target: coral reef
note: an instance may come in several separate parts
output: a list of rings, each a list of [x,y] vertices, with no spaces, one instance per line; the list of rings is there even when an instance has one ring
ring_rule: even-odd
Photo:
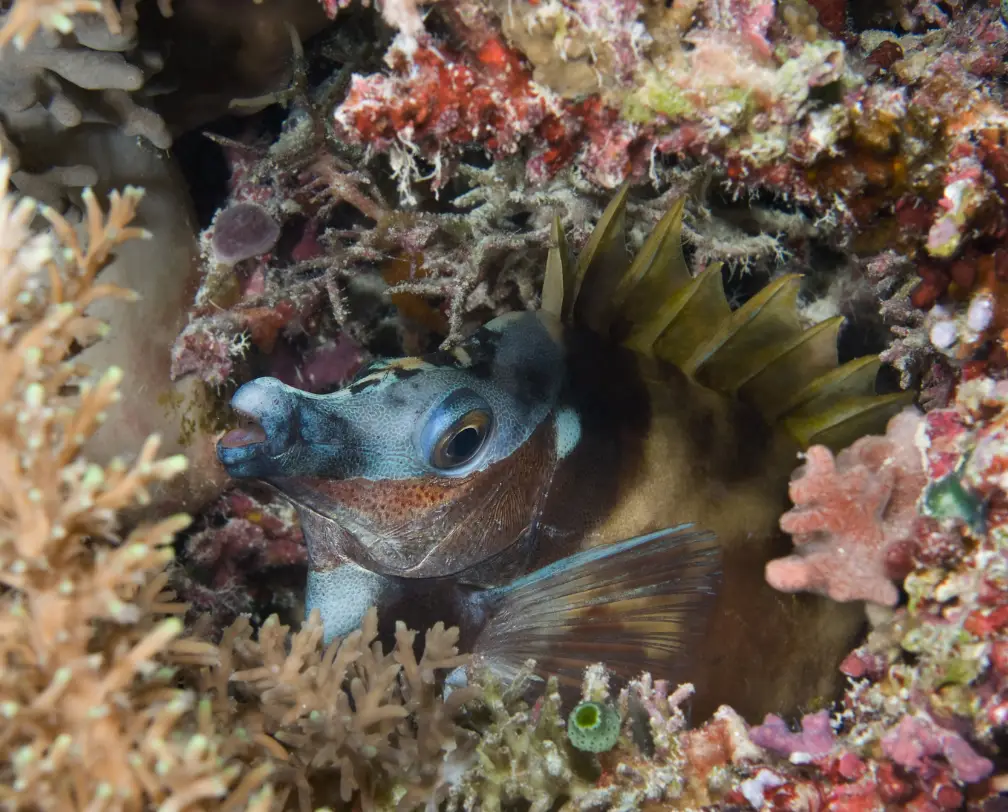
[[[707,175],[707,190],[753,202],[749,215],[711,218],[702,196],[686,223],[700,263],[721,259],[744,269],[757,265],[779,272],[784,258],[791,268],[822,274],[809,254],[817,244],[861,255],[864,276],[879,292],[883,318],[900,337],[887,357],[901,369],[905,387],[923,382],[939,406],[948,395],[948,358],[959,362],[1004,330],[995,258],[1004,240],[1004,101],[1000,84],[1008,38],[994,4],[893,4],[876,10],[852,32],[847,4],[681,2],[663,11],[644,3],[451,1],[433,5],[425,32],[409,40],[393,40],[380,70],[358,71],[331,115],[339,138],[387,156],[404,204],[423,204],[416,190],[449,187],[477,149],[523,174],[526,188],[536,190],[572,166],[585,192],[613,188],[626,179],[663,188],[696,168]],[[849,284],[830,288],[831,307],[850,315]],[[959,327],[941,326],[937,350],[926,333],[951,310]],[[941,299],[944,305],[923,323],[922,313]],[[728,238],[725,220],[746,225]],[[1003,367],[1004,351],[990,363]]]
[[[816,23],[817,12],[804,4],[772,4],[684,3],[663,13],[640,4],[470,2],[437,5],[434,10],[465,50],[454,50],[432,33],[413,51],[395,42],[386,57],[387,72],[355,76],[347,96],[334,113],[338,131],[350,140],[395,153],[394,165],[410,167],[420,155],[432,163],[439,184],[461,148],[479,145],[498,157],[523,151],[530,176],[538,179],[572,161],[595,183],[611,189],[629,175],[643,177],[657,155],[703,160],[734,191],[763,191],[808,205],[849,228],[878,233],[902,225],[901,236],[937,259],[952,256],[972,222],[991,213],[990,230],[999,223],[989,205],[999,196],[996,135],[1005,125],[1002,111],[985,80],[999,74],[1006,39],[995,8],[958,7],[945,26],[924,37],[867,31],[850,47],[829,35],[837,14],[825,30]],[[915,217],[927,222],[926,236],[910,223]],[[979,147],[972,144],[975,133],[985,133]],[[926,131],[925,120],[941,123]]]
[[[919,456],[913,477],[915,497],[904,498],[901,537],[913,542],[898,553],[908,572],[901,583],[908,599],[896,609],[875,614],[874,628],[864,644],[850,654],[840,668],[852,679],[839,713],[830,724],[825,713],[805,718],[801,735],[792,733],[781,719],[769,718],[753,734],[753,740],[795,762],[816,764],[815,792],[839,791],[864,803],[930,803],[940,809],[958,808],[965,800],[964,784],[975,804],[1005,789],[998,742],[1005,723],[1005,688],[1002,658],[1006,593],[1005,573],[1003,464],[1008,448],[1004,431],[1008,392],[1004,383],[983,377],[959,384],[952,406],[919,416],[897,416],[886,438],[865,438],[839,456],[875,442],[889,460],[888,444],[903,431],[900,448],[907,459]],[[873,568],[869,577],[879,578],[879,546],[861,531],[864,516],[878,521],[877,540],[887,517],[862,509],[879,503],[862,495],[851,506],[844,491],[827,485],[820,508],[826,517],[846,503],[848,519],[832,528],[859,535],[839,536]],[[775,794],[809,792],[810,786],[787,779],[773,785]],[[834,473],[823,482],[842,485],[849,473]],[[845,787],[834,776],[846,759],[846,765]],[[835,580],[847,583],[842,566]],[[862,466],[861,475],[871,476],[871,468]]]
[[[202,675],[202,689],[212,697],[210,712],[230,729],[241,731],[232,746],[240,747],[255,771],[269,765],[272,782],[278,787],[278,809],[289,795],[304,809],[324,797],[329,804],[356,799],[363,809],[424,806],[444,790],[455,759],[461,760],[475,737],[452,720],[464,704],[480,694],[476,687],[460,688],[442,701],[436,682],[436,671],[454,669],[466,661],[456,650],[457,631],[437,626],[427,632],[420,660],[414,656],[414,632],[397,623],[395,648],[386,655],[377,641],[377,615],[372,609],[357,632],[322,649],[323,626],[316,613],[293,635],[272,616],[262,625],[254,639],[247,618],[238,621],[226,630],[220,643],[219,664]]]
[[[381,2],[384,27],[367,28],[343,0],[233,6],[162,3],[148,26],[138,4],[83,0],[14,0],[0,17],[0,455],[0,805],[13,809],[303,810],[316,808],[495,810],[525,802],[536,812],[564,803],[566,809],[997,809],[1008,789],[1003,743],[1008,717],[1007,386],[1005,70],[1008,36],[995,4],[898,0],[869,9],[843,0],[677,0],[668,4],[586,0]],[[611,190],[628,179],[634,187],[627,210],[633,248],[674,199],[691,192],[684,227],[692,268],[722,260],[735,303],[769,275],[809,272],[802,313],[812,322],[838,312],[857,317],[846,335],[882,351],[923,406],[838,454],[812,447],[790,485],[794,506],[780,520],[796,551],[766,566],[773,587],[866,601],[872,630],[841,666],[850,683],[839,701],[795,721],[772,716],[753,726],[728,707],[689,723],[691,689],[646,676],[610,692],[603,664],[587,673],[580,707],[600,710],[591,720],[527,673],[507,687],[478,670],[464,684],[455,631],[434,626],[422,640],[399,623],[392,648],[382,648],[373,612],[360,630],[323,648],[318,618],[299,623],[305,550],[290,509],[259,493],[223,488],[207,450],[220,422],[215,399],[249,375],[265,373],[318,393],[343,383],[372,355],[449,343],[489,316],[534,305],[555,216],[579,248]],[[196,225],[184,180],[160,149],[229,110],[245,115],[285,104],[282,127],[256,117],[213,138],[231,175],[215,216]],[[195,521],[170,511],[210,504]],[[609,735],[586,741],[594,721]]]

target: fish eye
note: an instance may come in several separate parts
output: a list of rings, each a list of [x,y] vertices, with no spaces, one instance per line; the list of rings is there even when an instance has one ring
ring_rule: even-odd
[[[461,389],[453,393],[435,409],[424,428],[420,439],[421,451],[431,467],[440,471],[457,473],[476,458],[485,446],[493,427],[493,413],[484,400],[471,390]]]
[[[461,466],[473,459],[483,446],[489,433],[491,417],[487,410],[475,409],[464,415],[440,435],[432,449],[430,463],[435,467],[441,469],[451,469]]]

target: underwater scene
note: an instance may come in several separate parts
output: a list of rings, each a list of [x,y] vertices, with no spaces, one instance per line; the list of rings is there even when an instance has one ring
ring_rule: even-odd
[[[1008,811],[1008,4],[979,0],[0,0],[0,809],[21,812],[620,812],[719,809],[743,812]]]

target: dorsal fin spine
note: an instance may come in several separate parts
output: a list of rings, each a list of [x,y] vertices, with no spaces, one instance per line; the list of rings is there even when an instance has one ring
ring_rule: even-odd
[[[576,264],[566,257],[566,244],[555,225],[543,296],[544,305],[556,310],[558,276],[563,279],[562,318],[612,337],[619,334],[627,347],[676,365],[707,388],[751,402],[770,423],[782,423],[802,446],[817,441],[840,449],[868,431],[884,431],[887,420],[913,399],[910,393],[878,396],[874,387],[879,359],[868,355],[837,367],[836,340],[842,319],[838,317],[803,329],[796,309],[801,276],[789,273],[772,281],[739,309],[732,311],[724,294],[720,265],[714,265],[692,278],[682,253],[681,235],[684,200],[678,201],[657,224],[635,257],[625,256],[625,210],[630,185],[624,184],[605,210]]]

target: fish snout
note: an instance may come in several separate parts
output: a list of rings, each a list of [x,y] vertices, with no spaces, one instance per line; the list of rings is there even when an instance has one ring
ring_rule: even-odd
[[[244,425],[223,435],[217,442],[217,457],[230,475],[237,477],[264,477],[278,473],[276,458],[288,452],[298,440],[299,410],[300,392],[274,378],[258,378],[241,386],[232,397],[231,406],[243,419]]]

